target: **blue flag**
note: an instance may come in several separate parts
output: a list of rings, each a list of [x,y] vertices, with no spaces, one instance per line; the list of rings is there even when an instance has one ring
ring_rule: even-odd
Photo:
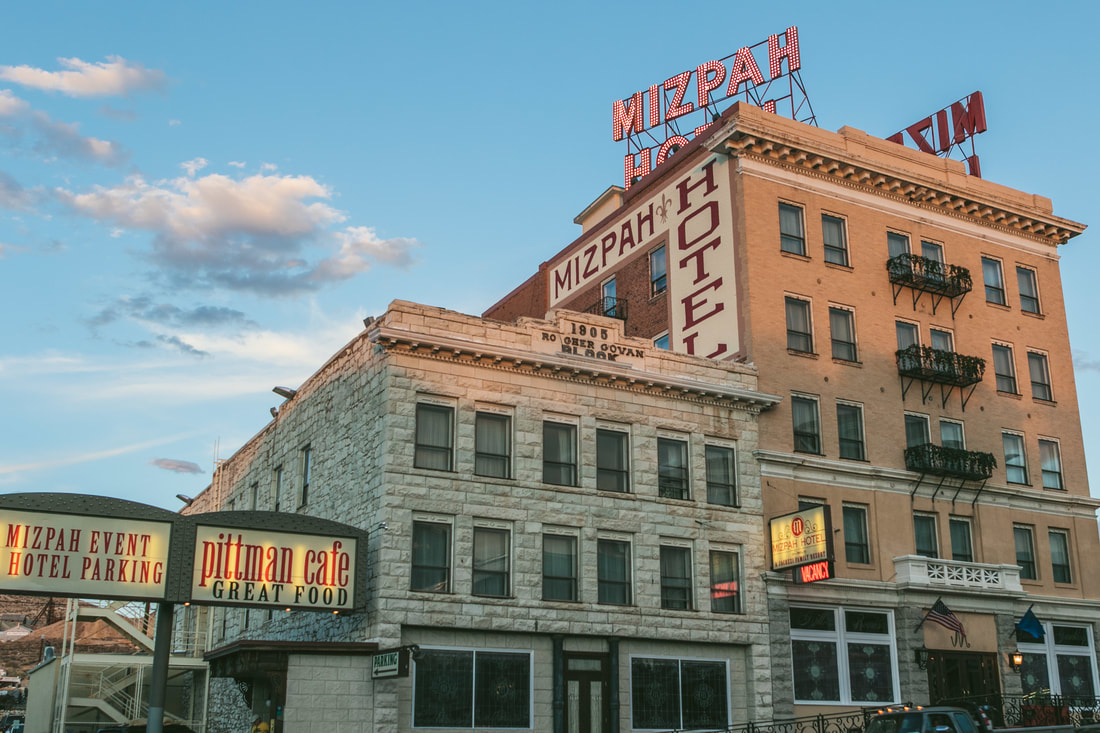
[[[1044,640],[1045,632],[1042,624],[1035,615],[1030,607],[1018,622],[1015,627],[1019,630],[1025,632],[1037,640]]]

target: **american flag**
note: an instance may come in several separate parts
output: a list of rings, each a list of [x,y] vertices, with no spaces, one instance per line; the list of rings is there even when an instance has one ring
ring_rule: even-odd
[[[942,601],[942,599],[938,599],[925,617],[925,621],[931,621],[959,634],[965,639],[966,635],[962,622],[948,608]]]

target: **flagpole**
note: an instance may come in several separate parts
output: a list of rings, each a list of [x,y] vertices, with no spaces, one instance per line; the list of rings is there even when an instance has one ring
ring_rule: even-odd
[[[926,621],[928,616],[931,612],[931,606],[929,611],[925,613],[924,617],[922,619],[915,628],[914,631],[916,631],[920,629],[925,621]],[[942,601],[942,596],[938,597],[936,602]],[[931,604],[934,608],[935,603]]]

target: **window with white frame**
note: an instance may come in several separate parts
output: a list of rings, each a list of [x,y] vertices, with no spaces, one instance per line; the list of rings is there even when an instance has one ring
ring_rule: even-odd
[[[679,610],[692,610],[692,567],[691,548],[689,544],[678,543],[676,544],[662,544],[659,549],[661,605],[662,609]]]
[[[939,557],[938,546],[938,539],[936,515],[930,514],[914,513],[913,518],[915,541],[915,554],[931,558]]]
[[[740,553],[736,551],[713,549],[710,552],[710,592],[711,602],[710,611],[718,613],[741,613],[740,564],[739,559]]]
[[[730,722],[729,677],[728,661],[724,660],[631,657],[631,729],[636,730],[668,730],[725,729]]]
[[[849,266],[845,220],[840,217],[823,213],[821,222],[824,248],[824,258],[826,262],[844,266]]]
[[[1023,664],[1020,671],[1024,694],[1049,694],[1073,697],[1093,698],[1099,688],[1092,630],[1091,626],[1064,624],[1046,621],[1041,622],[1044,630],[1043,639],[1037,639],[1027,632],[1017,630],[1016,638],[1018,650],[1023,654]]]
[[[895,322],[896,341],[898,350],[903,350],[920,343],[919,325],[911,322],[899,320]]]
[[[870,555],[869,538],[867,516],[867,506],[862,504],[853,504],[845,503],[842,508],[843,522],[843,535],[845,547],[845,558],[848,563],[861,564],[870,564],[871,560]]]
[[[618,300],[616,295],[617,289],[615,277],[612,277],[602,283],[601,288],[602,300],[601,315],[615,318],[619,317]]]
[[[667,260],[666,247],[662,245],[650,252],[651,297],[667,291]]]
[[[475,524],[473,531],[472,595],[498,597],[507,597],[510,592],[510,543],[511,531],[505,524],[493,522]]]
[[[956,561],[972,562],[974,558],[972,539],[971,522],[968,517],[951,516],[949,520],[949,530],[951,545],[952,559]]]
[[[836,405],[839,454],[840,458],[855,460],[865,460],[865,448],[862,404],[838,400]]]
[[[911,448],[931,443],[930,433],[929,418],[927,415],[912,413],[904,413],[904,422],[906,441],[906,447]]]
[[[957,421],[941,418],[940,423],[940,429],[941,445],[946,448],[959,449],[965,449],[965,440],[963,423]]]
[[[1056,529],[1050,528],[1048,532],[1052,571],[1052,579],[1057,583],[1072,584],[1072,577],[1070,555],[1070,548],[1069,531],[1062,529]]]
[[[532,724],[532,652],[517,652],[509,650],[437,649],[421,647],[414,664],[413,683],[412,726],[416,728],[530,728]]]
[[[930,328],[929,331],[931,348],[944,352],[954,352],[953,336],[952,332],[944,329],[936,328]]]
[[[897,701],[899,697],[893,612],[845,607],[811,607],[793,606],[790,611],[795,704],[816,704],[831,703],[875,705]]]
[[[999,260],[988,257],[981,257],[986,302],[1002,305],[1007,305],[1003,275],[1002,265]]]
[[[454,406],[438,403],[418,402],[416,408],[415,451],[414,467],[448,471],[453,470],[453,450]]]
[[[597,488],[604,491],[625,492],[630,491],[629,470],[629,433],[621,429],[600,428],[596,430]]]
[[[801,207],[786,203],[779,202],[779,218],[781,241],[781,251],[799,255],[806,255],[805,240],[803,222],[803,211]]]
[[[942,267],[944,261],[943,246],[938,243],[925,240],[921,240],[921,255],[926,259],[933,261]],[[926,273],[926,275],[943,277],[942,270],[938,273]]]
[[[736,474],[735,450],[732,445],[706,444],[705,449],[705,467],[707,487],[707,499],[708,503],[730,506],[738,506]]]
[[[1011,345],[1000,343],[994,343],[992,347],[996,389],[1001,392],[1018,394],[1014,361],[1013,349]]]
[[[1060,457],[1060,446],[1056,440],[1039,438],[1039,447],[1043,487],[1049,489],[1065,490]]]
[[[1033,534],[1033,527],[1025,525],[1014,525],[1013,530],[1016,563],[1020,568],[1020,579],[1037,580]]]
[[[410,590],[440,593],[448,593],[451,589],[451,548],[452,526],[449,519],[438,517],[415,517],[413,522]]]
[[[663,350],[670,350],[669,333],[666,331],[653,338],[653,344],[655,348]]]
[[[657,446],[658,456],[658,481],[659,497],[686,500],[689,496],[688,444],[687,440],[667,436],[658,438]]]
[[[802,298],[785,296],[785,306],[787,333],[787,347],[789,351],[804,353],[813,353],[813,341],[811,311],[811,301]]]
[[[502,478],[511,478],[511,416],[505,412],[478,410],[475,415],[475,475]]]
[[[1016,268],[1021,310],[1026,313],[1041,314],[1036,274],[1034,270],[1025,267],[1017,266]]]
[[[895,232],[889,231],[887,233],[888,254],[890,259],[904,254],[908,254],[910,250],[910,241],[907,235]]]
[[[832,358],[840,360],[854,362],[858,361],[854,321],[854,311],[848,308],[830,305],[829,309]]]
[[[817,398],[801,395],[792,395],[791,399],[794,447],[794,451],[817,454],[822,454],[819,408],[819,404]]]
[[[1053,396],[1047,355],[1043,353],[1029,350],[1027,354],[1032,395],[1035,400],[1053,401]]]
[[[1025,485],[1029,484],[1028,471],[1024,437],[1020,434],[1006,431],[1002,433],[1007,483],[1021,484]]]

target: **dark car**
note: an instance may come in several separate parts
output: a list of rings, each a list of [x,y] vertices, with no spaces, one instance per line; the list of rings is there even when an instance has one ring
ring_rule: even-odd
[[[969,711],[961,708],[936,706],[932,707],[910,706],[884,709],[872,718],[865,729],[865,733],[979,733],[981,728]]]

